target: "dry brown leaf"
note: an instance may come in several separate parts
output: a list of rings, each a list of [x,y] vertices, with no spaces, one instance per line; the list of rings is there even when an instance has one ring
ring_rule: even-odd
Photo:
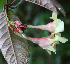
[[[26,0],[24,1],[28,1],[36,4],[46,8],[57,13],[57,11],[55,7],[51,2],[50,0]]]

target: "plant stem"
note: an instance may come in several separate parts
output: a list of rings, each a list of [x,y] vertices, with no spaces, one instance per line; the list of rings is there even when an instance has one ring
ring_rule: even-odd
[[[17,1],[15,0],[10,4],[12,5]]]
[[[11,9],[15,9],[16,8],[23,3],[24,0],[22,0],[15,6],[10,6]],[[15,0],[10,4],[12,4],[17,0]]]
[[[8,0],[6,0],[6,11],[8,14]]]
[[[37,26],[27,25],[27,28],[39,28],[39,26]]]

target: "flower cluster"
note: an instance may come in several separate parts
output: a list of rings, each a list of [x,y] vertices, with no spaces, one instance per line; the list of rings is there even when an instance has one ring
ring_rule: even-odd
[[[52,17],[49,17],[55,21],[49,23],[45,25],[43,25],[35,26],[29,25],[25,26],[27,25],[22,25],[21,21],[10,21],[9,27],[14,31],[14,33],[21,37],[25,38],[33,42],[34,43],[38,44],[38,45],[44,49],[50,54],[51,54],[51,50],[52,51],[56,53],[56,44],[59,44],[59,41],[63,43],[64,43],[69,40],[64,37],[61,37],[61,33],[59,33],[64,31],[64,22],[57,18],[57,14],[53,12],[52,15]],[[25,27],[30,28],[37,28],[43,30],[47,30],[52,33],[51,34],[51,35],[47,37],[37,38],[32,38],[27,36],[23,33],[25,29]]]
[[[64,43],[69,40],[64,37],[61,37],[61,33],[59,33],[64,31],[64,22],[57,18],[57,14],[53,12],[52,15],[52,17],[49,17],[55,21],[48,23],[47,25],[43,25],[35,26],[29,25],[26,27],[31,28],[37,28],[43,30],[47,30],[52,33],[51,34],[51,35],[47,37],[37,38],[35,38],[27,37],[27,39],[37,44],[44,49],[50,54],[51,54],[51,50],[52,51],[56,53],[56,44],[59,44],[59,41],[63,43]]]

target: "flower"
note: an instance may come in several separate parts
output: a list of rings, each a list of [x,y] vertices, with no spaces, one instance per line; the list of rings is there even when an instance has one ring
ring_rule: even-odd
[[[28,40],[32,41],[32,42],[37,44],[42,48],[46,50],[50,55],[51,53],[51,51],[56,52],[56,48],[55,45],[53,37],[52,39],[53,35],[49,35],[51,36],[39,38],[35,38],[27,37]],[[54,43],[54,44],[53,45],[53,43]]]
[[[33,41],[31,42],[38,44],[41,48],[45,49],[51,56],[51,51],[55,52],[56,54],[56,44],[59,44],[59,41],[63,43],[64,43],[69,40],[63,37],[61,37],[61,33],[56,34],[52,33],[51,34],[51,35],[47,37],[37,38],[35,38],[27,37],[28,40]]]
[[[37,26],[27,25],[27,27],[33,28],[37,28],[43,30],[47,30],[52,33],[57,33],[65,31],[64,30],[64,22],[59,19],[55,19],[54,21],[49,23],[45,25],[41,25]]]

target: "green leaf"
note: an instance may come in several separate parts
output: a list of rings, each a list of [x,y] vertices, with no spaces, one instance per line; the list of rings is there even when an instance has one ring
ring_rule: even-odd
[[[7,14],[7,15],[9,19],[9,21],[20,21],[20,20],[15,14],[12,10],[9,9],[8,13]]]

